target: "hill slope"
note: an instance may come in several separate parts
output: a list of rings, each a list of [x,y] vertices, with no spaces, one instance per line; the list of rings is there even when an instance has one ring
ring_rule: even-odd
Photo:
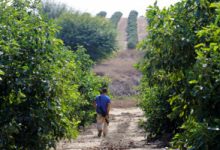
[[[112,83],[110,85],[110,89],[113,96],[129,96],[134,95],[138,92],[135,88],[139,83],[141,75],[134,67],[134,66],[138,61],[141,58],[142,54],[141,52],[134,49],[127,49],[127,36],[126,32],[127,22],[127,18],[121,18],[118,25],[118,35],[119,51],[111,58],[95,66],[94,71],[99,75],[103,75],[107,76],[111,79]],[[139,40],[143,39],[146,35],[146,21],[144,17],[140,17],[139,19],[138,17],[138,35]]]

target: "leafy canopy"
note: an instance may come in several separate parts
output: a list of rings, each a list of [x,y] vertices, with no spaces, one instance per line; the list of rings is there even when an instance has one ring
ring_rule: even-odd
[[[84,125],[94,118],[94,112],[92,108],[91,100],[97,95],[100,87],[106,84],[105,80],[94,75],[91,71],[92,62],[87,55],[85,49],[81,47],[77,47],[77,51],[73,53],[64,46],[62,40],[56,38],[57,30],[57,25],[51,20],[46,20],[40,13],[40,6],[38,1],[18,0],[11,1],[3,0],[0,3],[0,81],[0,149],[6,149],[10,150],[15,149],[48,149],[55,146],[56,142],[62,138],[73,138],[77,136],[78,125]]]
[[[152,137],[156,137],[168,135],[175,135],[172,145],[180,149],[219,149],[219,134],[218,130],[220,125],[219,120],[220,115],[217,109],[219,106],[219,84],[218,80],[219,48],[219,3],[216,4],[217,0],[207,0],[201,1],[193,0],[184,0],[167,9],[160,10],[156,5],[149,7],[147,14],[148,22],[148,37],[139,44],[140,48],[146,51],[144,59],[139,63],[139,67],[143,74],[141,89],[142,97],[141,106],[145,112],[148,122],[145,126],[150,133]]]

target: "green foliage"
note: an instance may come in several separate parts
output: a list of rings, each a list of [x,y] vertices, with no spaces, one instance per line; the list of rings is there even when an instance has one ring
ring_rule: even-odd
[[[117,28],[118,23],[120,20],[123,14],[119,11],[116,11],[111,17],[110,19],[114,27]]]
[[[67,12],[59,17],[57,21],[58,25],[62,27],[61,31],[58,35],[64,42],[67,46],[69,46],[74,50],[76,50],[77,46],[80,45],[87,49],[87,52],[90,56],[92,60],[97,61],[104,58],[108,57],[115,49],[116,51],[116,31],[108,20],[105,19],[100,17],[92,17],[88,14],[83,14],[71,12]]]
[[[75,56],[76,64],[77,68],[75,69],[77,76],[78,92],[79,90],[80,96],[79,101],[77,105],[75,107],[77,113],[80,121],[80,126],[84,126],[94,121],[95,113],[94,108],[92,104],[94,99],[99,93],[100,89],[103,87],[108,87],[108,82],[109,82],[107,78],[102,78],[98,76],[95,76],[95,75],[91,70],[93,63],[94,62],[90,60],[90,55],[86,54],[86,50],[82,47],[78,47],[76,53],[75,51]]]
[[[134,10],[132,10],[129,14],[128,18],[127,33],[127,38],[128,42],[127,44],[128,48],[132,49],[135,48],[138,42],[137,27],[137,20],[138,12]]]
[[[76,50],[78,46],[83,46],[88,51],[86,51],[90,56],[93,61],[98,61],[107,57],[115,50],[117,49],[116,35],[116,31],[110,22],[104,18],[107,13],[102,11],[96,15],[99,17],[93,17],[88,13],[79,13],[67,8],[64,4],[57,4],[52,1],[48,0],[44,2],[43,1],[43,5],[42,12],[50,18],[55,19],[57,24],[61,27],[61,31],[56,35],[63,40],[65,45],[71,47],[72,50]]]
[[[220,143],[216,141],[220,141],[220,130],[219,132],[220,124],[220,110],[219,112],[220,102],[219,100],[220,96],[220,77],[219,73],[220,67],[220,29],[218,17],[217,17],[216,21],[205,27],[197,33],[198,39],[201,39],[202,43],[197,44],[195,47],[197,56],[196,57],[196,62],[193,69],[193,75],[192,80],[189,81],[192,87],[191,92],[193,99],[190,103],[191,112],[190,116],[187,120],[182,126],[184,132],[176,135],[173,141],[174,145],[182,149],[187,147],[191,147],[191,149],[207,150],[210,149],[216,150],[220,149]],[[211,5],[217,7],[218,14],[216,16],[220,16],[220,7],[219,3]]]
[[[17,0],[9,2],[6,0],[0,2],[0,84],[0,149],[5,149],[9,150],[16,149],[20,150],[29,149],[48,149],[55,146],[56,142],[62,138],[73,138],[77,136],[77,126],[86,124],[93,115],[91,100],[98,94],[100,88],[103,84],[107,84],[105,80],[95,76],[90,70],[92,63],[85,51],[82,47],[78,47],[75,53],[64,47],[63,42],[55,37],[57,33],[57,26],[51,21],[45,20],[39,13],[38,1]]]
[[[209,149],[213,150],[217,150],[220,148],[219,139],[220,139],[219,128],[214,127],[214,128],[209,126],[208,124],[200,121],[195,120],[194,118],[190,116],[187,120],[181,127],[184,131],[185,132],[176,134],[174,138],[173,137],[172,145],[176,146],[174,147],[183,150],[187,149],[194,150],[209,150]]]
[[[107,12],[105,11],[100,11],[100,12],[96,14],[96,16],[103,17],[105,18],[107,14]]]
[[[147,124],[145,124],[143,125],[146,130],[150,133],[150,138],[153,138],[158,137],[159,134],[165,133],[166,129],[167,129],[170,122],[164,114],[168,114],[170,112],[169,109],[169,103],[160,99],[158,99],[159,95],[159,88],[155,87],[151,87],[153,88],[145,88],[144,91],[140,91],[143,93],[141,97],[142,98],[142,102],[141,100],[140,105],[147,116]],[[163,94],[164,93],[160,93],[161,98]],[[165,107],[166,106],[168,107]],[[156,127],[158,128],[155,128]],[[170,129],[171,131],[171,128]]]
[[[146,39],[140,43],[140,48],[146,49],[145,58],[139,63],[139,67],[143,74],[141,89],[142,93],[142,102],[141,106],[145,111],[146,115],[150,121],[147,125],[147,130],[156,135],[160,135],[166,133],[177,133],[173,140],[174,146],[183,149],[189,148],[194,149],[219,149],[219,135],[219,120],[220,114],[218,109],[219,107],[219,75],[218,71],[219,63],[219,10],[215,11],[214,7],[216,7],[220,4],[210,4],[216,0],[206,0],[202,1],[192,0],[184,0],[167,9],[160,10],[156,5],[150,7],[147,13],[148,23],[148,35]],[[160,117],[158,114],[162,114]]]
[[[1,85],[0,101],[1,131],[1,141],[0,145],[1,149],[28,149],[32,147],[36,149],[42,149],[46,147],[54,146],[56,139],[60,137],[68,136],[72,137],[76,136],[76,129],[77,121],[73,119],[72,115],[74,115],[74,108],[72,108],[76,102],[78,95],[77,88],[78,87],[69,83],[77,75],[73,72],[70,72],[75,68],[75,64],[72,59],[67,60],[62,57],[58,58],[60,54],[67,56],[69,52],[63,48],[62,41],[55,38],[56,29],[53,23],[50,22],[46,23],[40,18],[39,14],[35,14],[34,5],[32,7],[28,2],[22,1],[13,1],[11,5],[8,5],[7,1],[2,2],[0,7],[1,7],[0,31],[1,35],[0,42],[2,55],[1,56],[1,69],[6,73],[2,76]],[[62,68],[62,75],[66,77],[64,81],[62,77],[57,75]],[[70,92],[66,89],[61,87],[61,84],[63,87],[67,87],[74,92]],[[67,96],[71,101],[66,101]]]
[[[42,1],[43,6],[42,9],[43,13],[45,13],[48,17],[49,18],[53,19],[58,18],[62,13],[63,15],[63,13],[68,11],[68,7],[64,4],[58,3],[54,3],[54,1],[50,0],[44,0],[46,1]]]

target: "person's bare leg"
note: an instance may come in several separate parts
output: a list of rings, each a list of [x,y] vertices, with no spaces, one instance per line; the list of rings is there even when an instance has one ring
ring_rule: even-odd
[[[96,117],[97,123],[98,137],[101,137],[102,132],[103,128],[103,122],[102,115],[101,117],[98,113],[97,115],[97,119]]]
[[[108,132],[108,125],[106,121],[104,122],[103,135],[105,137],[106,137]]]
[[[103,130],[98,130],[98,137],[101,137],[102,131]]]

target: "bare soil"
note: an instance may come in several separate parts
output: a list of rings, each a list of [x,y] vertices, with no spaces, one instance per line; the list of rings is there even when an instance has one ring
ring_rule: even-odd
[[[119,49],[122,50],[127,50],[127,34],[126,30],[127,26],[128,18],[121,18],[118,24],[117,31],[118,29],[118,34],[117,41],[118,39]]]
[[[110,87],[109,86],[112,95],[115,96],[128,96],[137,94],[137,90],[134,88],[138,85],[139,85],[141,74],[134,67],[140,57],[140,53],[135,50],[131,50],[127,51],[122,51],[118,52],[116,57],[112,58],[101,63],[96,66],[95,65],[94,71],[99,75],[107,76],[111,80]]]
[[[139,17],[138,20],[137,24],[138,26],[138,30],[137,28],[138,32],[137,30],[138,34],[138,41],[140,41],[146,37],[147,35],[146,29],[147,25],[147,19],[146,18],[142,16],[143,17]]]
[[[142,130],[144,129],[139,128],[138,124],[139,120],[144,119],[143,114],[143,112],[137,107],[136,107],[134,103],[134,106],[118,108],[112,108],[110,115],[109,133],[108,133],[107,137],[103,137],[99,138],[97,136],[96,124],[93,124],[82,131],[79,137],[75,140],[67,141],[63,141],[58,144],[57,150],[165,150],[165,148],[158,148],[159,143],[158,142],[152,143],[148,143],[147,144],[145,131]]]

